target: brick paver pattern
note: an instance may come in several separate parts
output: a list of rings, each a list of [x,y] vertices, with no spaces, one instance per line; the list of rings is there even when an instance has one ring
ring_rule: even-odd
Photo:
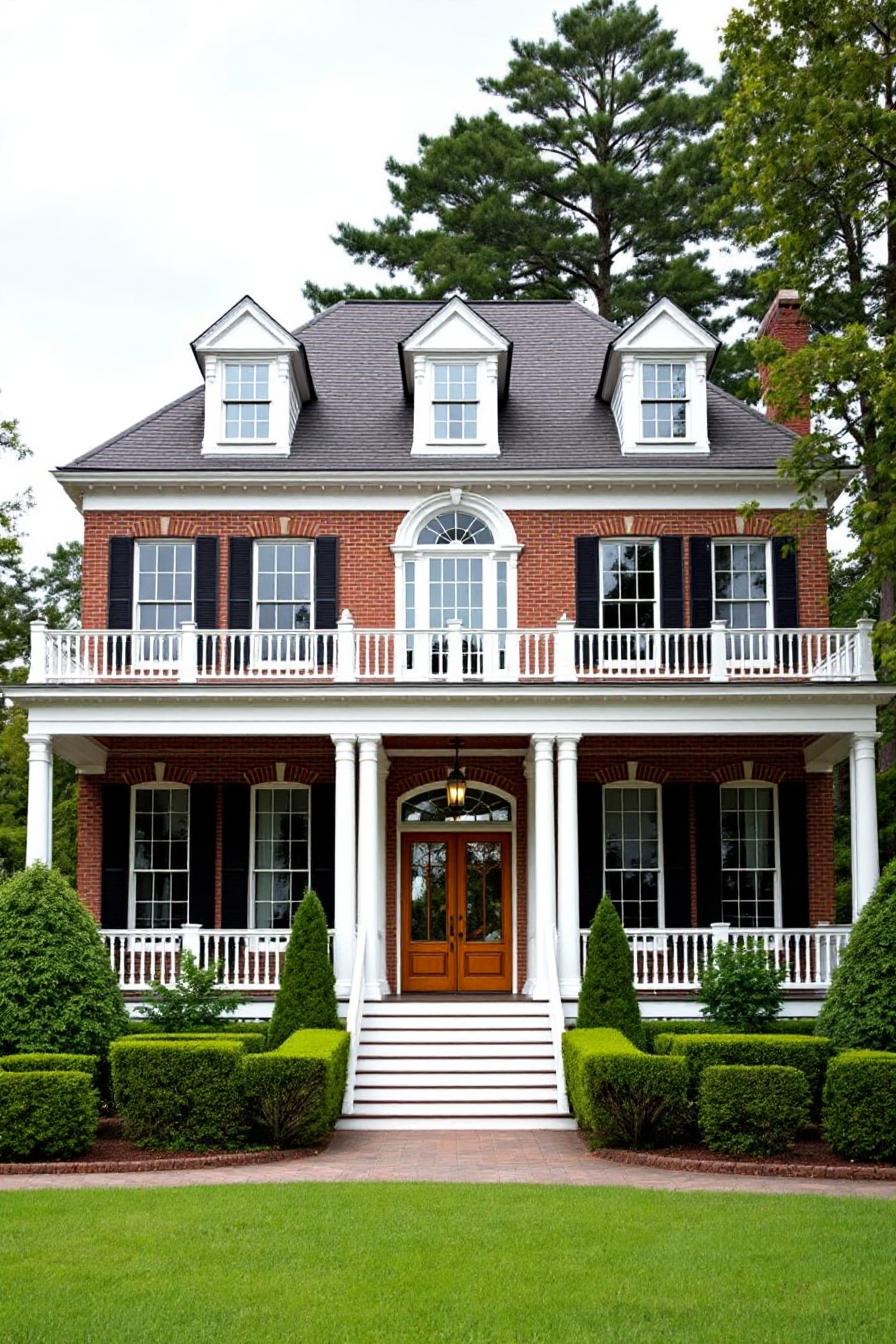
[[[799,1193],[896,1198],[896,1182],[725,1175],[624,1166],[592,1156],[577,1131],[354,1131],[337,1133],[327,1148],[317,1155],[262,1166],[209,1168],[183,1171],[14,1176],[0,1177],[0,1191],[18,1189],[142,1188],[199,1185],[369,1181],[544,1184],[629,1187],[684,1191],[715,1191],[775,1194]]]

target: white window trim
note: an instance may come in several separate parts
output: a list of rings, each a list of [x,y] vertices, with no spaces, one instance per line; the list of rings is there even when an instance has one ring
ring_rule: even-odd
[[[191,538],[161,537],[142,537],[135,540],[133,559],[132,584],[132,631],[139,632],[138,614],[140,606],[144,605],[139,597],[139,558],[140,548],[144,546],[171,545],[177,547],[190,547],[192,554],[191,575],[191,587],[189,603],[191,612],[189,620],[194,620],[195,610],[195,542]],[[144,634],[169,633],[175,637],[180,626],[171,631],[143,631]],[[179,602],[164,603],[155,602],[155,605],[185,605]]]
[[[782,928],[781,887],[780,826],[779,815],[779,796],[777,784],[765,780],[747,779],[725,780],[719,787],[719,821],[720,903],[719,914],[721,919],[721,903],[723,898],[721,891],[721,876],[727,871],[768,871],[764,869],[725,869],[722,863],[721,802],[721,791],[726,788],[743,789],[764,789],[772,791],[775,865],[774,874],[774,928]],[[763,926],[759,926],[756,931],[761,933]]]
[[[138,934],[145,931],[136,927],[136,891],[135,844],[136,794],[137,790],[184,790],[188,794],[187,863],[185,871],[187,875],[187,914],[189,923],[191,895],[190,880],[192,816],[190,790],[189,786],[183,783],[163,780],[146,782],[132,785],[130,793],[129,822],[129,871],[128,894],[128,928],[136,930]],[[141,869],[140,872],[152,872],[164,870]],[[182,926],[172,925],[172,930]]]
[[[306,890],[311,888],[313,870],[312,855],[312,791],[310,785],[299,782],[273,780],[259,782],[250,788],[250,813],[247,912],[247,929],[255,929],[255,887],[256,873],[255,862],[256,800],[258,790],[305,790],[308,796],[308,878]],[[258,931],[264,934],[288,933],[289,929],[284,930],[263,928]]]
[[[414,355],[415,378],[413,435],[411,449],[411,456],[480,457],[500,457],[498,426],[498,355],[455,350],[444,354],[431,353]],[[435,364],[474,364],[477,369],[477,435],[475,439],[435,439],[434,434]]]
[[[433,357],[428,361],[427,376],[427,384],[429,400],[430,436],[427,442],[429,446],[440,447],[481,448],[485,444],[481,434],[482,418],[482,389],[484,366],[484,361],[479,358],[447,357]],[[436,366],[448,366],[471,366],[475,369],[476,395],[474,403],[465,400],[454,402],[435,397],[435,378]],[[437,437],[435,430],[435,409],[437,404],[454,404],[459,405],[476,404],[476,434],[473,438],[455,437]]]
[[[646,445],[668,447],[688,446],[693,444],[692,423],[693,418],[692,401],[693,374],[691,361],[685,358],[646,356],[638,360],[639,397],[638,399],[639,413],[637,442]],[[683,400],[685,408],[685,432],[683,436],[648,436],[644,431],[644,420],[643,413],[645,404],[654,403],[675,405]],[[672,365],[679,364],[683,366],[685,371],[685,398],[668,398],[646,397],[644,383],[645,372],[647,364],[655,366],[666,364]]]
[[[658,928],[662,929],[666,926],[665,911],[663,823],[662,802],[662,785],[644,781],[621,780],[608,782],[601,788],[601,807],[602,811],[601,824],[602,851],[601,860],[602,884],[602,894],[607,892],[606,842],[607,836],[606,813],[606,794],[608,789],[629,790],[652,790],[656,796],[658,839]],[[626,926],[626,932],[636,932],[633,926]],[[625,869],[614,869],[609,871],[624,873]]]
[[[660,611],[661,596],[660,589],[660,554],[659,539],[654,537],[619,536],[608,536],[599,538],[598,551],[598,592],[600,629],[608,634],[613,634],[618,628],[621,633],[636,631],[639,627],[603,627],[603,608],[604,604],[603,581],[604,570],[603,553],[604,543],[613,544],[650,545],[653,550],[654,572],[654,594],[653,605],[654,609],[652,629],[657,630],[661,628]]]
[[[720,545],[763,545],[765,550],[766,582],[766,616],[764,629],[769,630],[774,629],[774,602],[771,542],[769,538],[742,535],[734,537],[721,536],[711,538],[711,574],[713,619],[716,619],[716,605],[719,600],[716,596],[716,548]],[[749,599],[720,599],[733,602],[742,601]],[[731,628],[734,634],[747,632]]]
[[[220,431],[218,443],[219,448],[241,448],[258,446],[269,447],[276,442],[270,432],[273,415],[275,366],[273,360],[265,357],[231,356],[221,355]],[[268,435],[264,438],[254,437],[226,437],[226,408],[229,400],[226,396],[226,370],[228,365],[250,365],[266,365],[268,369],[268,397],[260,400],[230,402],[230,404],[266,404],[269,409],[268,423],[269,427]]]
[[[309,632],[315,630],[316,545],[312,537],[254,537],[252,566],[253,570],[252,605],[253,630],[261,630],[258,621],[258,610],[260,603],[258,592],[259,569],[258,560],[258,550],[261,545],[290,545],[301,544],[308,545],[310,549],[310,622],[307,628]],[[305,631],[285,632],[278,633],[305,633]]]

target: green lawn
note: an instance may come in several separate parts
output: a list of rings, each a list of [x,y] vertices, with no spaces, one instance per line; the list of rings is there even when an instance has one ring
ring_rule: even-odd
[[[878,1199],[786,1196],[706,1195],[627,1190],[543,1187],[312,1183],[266,1187],[249,1185],[150,1190],[13,1192],[0,1195],[0,1338],[7,1344],[44,1341],[55,1344],[188,1344],[278,1341],[488,1342],[636,1341],[790,1344],[892,1339],[896,1294],[896,1204]]]

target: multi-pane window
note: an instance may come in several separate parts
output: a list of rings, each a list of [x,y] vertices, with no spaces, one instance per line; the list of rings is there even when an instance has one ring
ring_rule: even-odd
[[[254,790],[253,857],[254,928],[290,928],[297,908],[310,884],[310,791],[306,786],[259,786]]]
[[[775,925],[776,889],[776,869],[775,798],[773,786],[736,785],[721,787],[721,916],[723,921],[742,928],[767,927]]]
[[[714,619],[723,620],[731,630],[768,628],[768,548],[765,542],[745,542],[715,542],[713,548],[714,584]]]
[[[224,369],[224,424],[225,440],[267,440],[270,436],[269,363],[239,362],[225,362]]]
[[[627,785],[604,788],[604,886],[627,928],[659,927],[661,914],[661,864],[659,808],[659,790],[654,786]]]
[[[656,610],[657,588],[656,563],[656,546],[654,542],[602,541],[600,549],[601,583],[601,621],[603,629],[651,629],[657,627]]]
[[[435,440],[474,440],[477,436],[478,414],[478,365],[474,363],[452,363],[434,363],[433,370],[433,431]]]
[[[419,545],[446,545],[454,543],[465,545],[490,545],[493,541],[492,531],[485,522],[473,514],[462,510],[455,509],[441,512],[427,522],[418,535]]]
[[[256,542],[255,552],[256,570],[256,628],[264,630],[308,630],[312,624],[313,584],[313,561],[314,545],[311,541],[269,542]]]
[[[173,928],[187,922],[189,901],[189,789],[185,787],[158,786],[133,788],[132,886],[135,928]]]
[[[194,552],[192,541],[141,541],[136,544],[136,629],[148,631],[165,631],[178,629],[184,622],[192,619],[193,604]]]
[[[645,362],[641,364],[642,386],[642,438],[647,439],[672,440],[687,438],[687,372],[685,363],[667,362]]]

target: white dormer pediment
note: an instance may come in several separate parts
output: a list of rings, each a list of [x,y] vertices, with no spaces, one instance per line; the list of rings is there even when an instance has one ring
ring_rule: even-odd
[[[709,452],[706,395],[706,380],[721,342],[668,299],[660,299],[616,337],[608,348],[598,394],[611,405],[618,429],[622,454],[664,455]]]
[[[205,381],[205,419],[202,454],[231,456],[288,455],[301,406],[314,398],[314,388],[303,344],[249,296],[245,296],[191,343]]]
[[[501,333],[456,295],[398,345],[404,386],[414,402],[413,454],[460,457],[474,455],[499,456],[498,403],[507,394],[512,346]]]

